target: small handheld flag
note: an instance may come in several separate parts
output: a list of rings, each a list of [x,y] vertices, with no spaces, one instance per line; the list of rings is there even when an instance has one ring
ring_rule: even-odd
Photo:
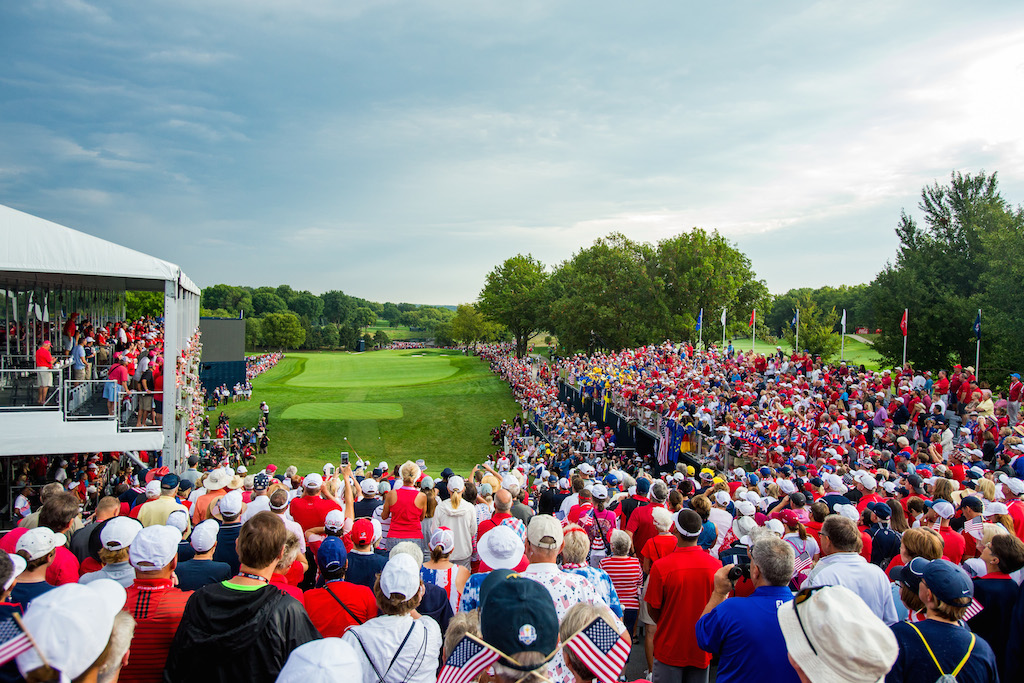
[[[0,665],[5,664],[19,655],[27,651],[33,647],[32,641],[26,632],[25,633],[11,617],[0,624]]]
[[[458,643],[444,664],[437,679],[437,683],[468,683],[473,680],[483,671],[493,663],[499,659],[500,655],[497,650],[490,647],[483,642],[466,635]]]
[[[802,572],[811,567],[812,563],[812,558],[808,556],[799,558],[795,561],[793,575],[794,577],[798,575]]]
[[[964,621],[968,621],[978,614],[984,609],[982,605],[976,599],[972,598],[971,604],[967,609],[963,617]]]
[[[563,645],[576,655],[580,660],[598,679],[602,683],[615,683],[623,672],[630,653],[631,643],[626,633],[620,634],[606,619],[599,617],[566,641]]]

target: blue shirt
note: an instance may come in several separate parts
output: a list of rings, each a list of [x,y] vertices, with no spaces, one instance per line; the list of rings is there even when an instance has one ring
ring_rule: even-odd
[[[72,350],[72,354],[71,354],[73,363],[72,366],[74,370],[81,370],[85,368],[85,349],[80,345],[75,345]]]
[[[758,679],[781,683],[797,683],[801,680],[788,660],[786,643],[779,625],[777,611],[779,606],[794,599],[788,587],[760,586],[747,598],[728,598],[696,623],[697,645],[706,652],[720,655],[716,679],[717,683],[745,682]]]

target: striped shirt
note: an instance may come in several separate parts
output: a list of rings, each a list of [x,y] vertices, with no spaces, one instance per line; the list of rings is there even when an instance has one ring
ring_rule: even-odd
[[[635,557],[627,556],[612,556],[603,558],[600,562],[600,566],[609,576],[624,610],[639,609],[639,598],[643,575],[640,563]]]
[[[162,680],[169,648],[182,617],[187,602],[192,593],[173,588],[171,579],[150,579],[136,578],[135,582],[127,591],[127,599],[124,609],[134,617],[137,623],[134,637],[131,644],[131,654],[128,664],[122,669],[119,680],[126,683],[158,682]]]

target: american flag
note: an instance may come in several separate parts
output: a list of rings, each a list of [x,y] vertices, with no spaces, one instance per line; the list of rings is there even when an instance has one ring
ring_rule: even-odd
[[[796,559],[794,566],[793,576],[796,576],[805,570],[812,566],[812,558],[808,556]]]
[[[631,640],[618,632],[605,619],[599,617],[564,643],[602,683],[615,683],[623,671],[629,656],[631,645]]]
[[[972,601],[970,605],[967,609],[963,617],[963,621],[968,621],[978,614],[984,609],[982,605],[977,600],[972,598]]]
[[[970,535],[976,539],[981,540],[983,532],[983,517],[979,515],[969,520],[965,521],[964,528],[963,527],[964,532]]]
[[[28,635],[27,636],[11,617],[0,624],[0,665],[5,664],[20,654],[34,647]]]
[[[485,669],[499,658],[499,653],[481,642],[467,635],[460,640],[446,661],[437,679],[437,683],[468,683],[474,679]]]

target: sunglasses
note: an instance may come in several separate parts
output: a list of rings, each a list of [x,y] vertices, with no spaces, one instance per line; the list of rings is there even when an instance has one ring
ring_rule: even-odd
[[[802,622],[800,614],[799,605],[806,601],[817,591],[825,586],[813,587],[815,588],[804,589],[798,592],[794,597],[793,601],[795,614],[802,632],[814,655],[819,656]]]

